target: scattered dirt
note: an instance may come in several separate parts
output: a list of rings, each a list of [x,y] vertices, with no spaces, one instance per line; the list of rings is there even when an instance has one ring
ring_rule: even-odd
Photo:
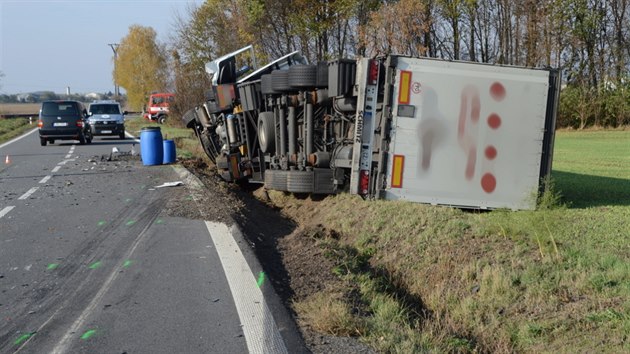
[[[304,212],[303,216],[294,220],[284,216],[281,210],[268,203],[264,202],[266,193],[261,185],[250,184],[242,186],[225,183],[200,159],[182,161],[182,165],[198,177],[206,187],[203,191],[195,191],[192,197],[203,207],[201,217],[206,220],[219,221],[229,224],[234,222],[238,224],[257,256],[275,289],[288,309],[296,317],[292,307],[292,302],[302,300],[329,287],[340,288],[342,281],[330,271],[336,264],[329,258],[325,257],[323,250],[318,246],[318,238],[335,237],[314,219],[309,217],[308,211],[312,209],[311,200],[305,200],[301,208]],[[307,346],[314,353],[374,353],[371,349],[354,338],[329,336],[317,333],[304,325],[298,317],[297,321]],[[196,212],[182,210],[191,204],[171,205],[173,212],[194,217]]]

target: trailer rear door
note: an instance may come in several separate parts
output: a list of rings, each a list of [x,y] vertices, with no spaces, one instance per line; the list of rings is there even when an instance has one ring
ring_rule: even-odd
[[[383,194],[386,199],[403,199],[419,202],[477,208],[533,209],[541,178],[550,172],[558,84],[557,73],[553,71],[426,59],[399,57],[394,61],[395,71],[393,92],[391,136],[387,162],[387,180]]]

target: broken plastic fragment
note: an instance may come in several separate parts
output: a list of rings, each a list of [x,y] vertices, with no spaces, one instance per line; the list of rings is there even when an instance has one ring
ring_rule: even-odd
[[[155,186],[155,188],[170,187],[179,186],[183,185],[183,182],[181,181],[178,181],[174,182],[167,182],[159,186]]]

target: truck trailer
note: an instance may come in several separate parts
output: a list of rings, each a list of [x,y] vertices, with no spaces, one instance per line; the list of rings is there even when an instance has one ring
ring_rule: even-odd
[[[559,72],[554,69],[540,69],[392,55],[373,58],[339,59],[309,65],[299,52],[290,53],[260,68],[236,68],[240,56],[254,57],[250,46],[219,58],[206,65],[206,70],[212,77],[212,86],[206,94],[206,101],[183,115],[184,124],[194,130],[205,152],[214,163],[220,176],[227,182],[244,181],[263,184],[267,189],[306,194],[331,194],[347,192],[369,199],[406,200],[416,202],[476,209],[535,209],[537,197],[551,171],[556,117],[560,84]]]

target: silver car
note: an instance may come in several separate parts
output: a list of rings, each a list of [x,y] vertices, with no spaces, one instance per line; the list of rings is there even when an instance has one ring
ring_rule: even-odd
[[[120,139],[125,139],[125,135],[124,116],[129,112],[125,111],[121,111],[120,105],[118,102],[111,100],[102,100],[90,103],[88,110],[89,118],[88,119],[91,129],[92,135],[118,135]]]

